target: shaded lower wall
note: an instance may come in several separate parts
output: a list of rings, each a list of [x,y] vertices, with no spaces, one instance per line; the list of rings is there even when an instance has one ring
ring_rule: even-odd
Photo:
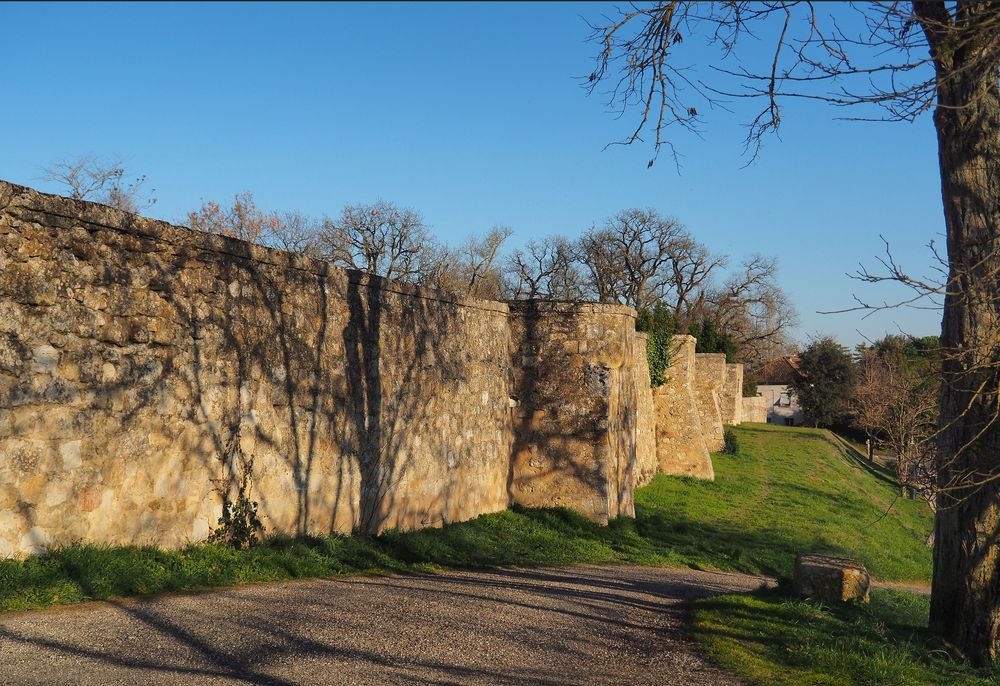
[[[651,478],[654,432],[640,424],[652,418],[644,340],[635,331],[635,312],[629,308],[603,305],[527,301],[511,303],[511,332],[514,355],[512,394],[515,402],[510,490],[513,503],[534,507],[555,505],[573,508],[598,521],[634,513],[632,493],[637,478]]]

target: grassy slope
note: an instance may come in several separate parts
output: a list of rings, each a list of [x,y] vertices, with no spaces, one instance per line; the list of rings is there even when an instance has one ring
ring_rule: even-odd
[[[974,670],[955,658],[926,630],[930,599],[915,594],[888,590],[873,590],[871,605],[830,608],[816,602],[790,599],[785,591],[779,590],[752,594],[719,596],[696,601],[694,616],[694,636],[712,660],[759,686],[796,686],[802,684],[896,686],[985,686],[1000,683],[1000,670]]]
[[[296,540],[278,537],[244,552],[210,545],[193,545],[178,552],[146,547],[71,546],[22,561],[0,561],[0,610],[25,609],[92,599],[214,587],[242,583],[359,573],[401,572],[443,568],[612,562],[676,565],[789,575],[797,550],[843,553],[859,558],[881,579],[926,580],[931,566],[924,540],[930,529],[930,514],[920,504],[898,500],[889,515],[879,518],[895,497],[893,487],[846,456],[822,431],[756,426],[736,429],[743,448],[739,456],[715,456],[717,480],[711,483],[661,476],[637,493],[637,519],[619,519],[607,527],[598,526],[565,509],[505,511],[437,529],[403,533],[393,531],[377,538],[331,536]]]
[[[716,478],[714,483],[660,477],[636,495],[643,510],[639,527],[691,564],[790,577],[796,553],[803,551],[836,554],[860,559],[878,579],[924,581],[930,579],[931,557],[925,542],[932,529],[932,514],[923,503],[897,498],[894,483],[880,471],[871,468],[823,430],[750,425],[735,429],[741,446],[739,456],[713,455]]]
[[[932,523],[929,512],[922,504],[896,499],[894,484],[825,433],[782,428],[799,434],[791,441],[772,428],[744,427],[738,432],[744,448],[740,457],[716,457],[718,496],[710,509],[696,499],[687,499],[676,519],[697,522],[708,542],[694,538],[686,545],[719,546],[728,538],[717,533],[748,529],[761,538],[759,548],[744,549],[743,555],[781,575],[788,575],[790,555],[805,544],[812,550],[848,555],[861,560],[881,579],[927,580],[930,572],[930,552],[923,543]],[[714,661],[760,686],[792,686],[802,684],[904,686],[983,686],[1000,683],[1000,670],[974,670],[956,658],[927,631],[929,598],[915,594],[875,589],[870,606],[827,607],[816,601],[791,599],[787,587],[775,590],[700,599],[694,605],[694,637]],[[642,494],[663,503],[675,484],[666,479]],[[735,552],[707,550],[705,557],[731,557]],[[805,466],[801,475],[792,474],[798,464]],[[701,551],[689,550],[688,557],[697,557]],[[891,502],[891,514],[881,516]],[[843,459],[830,459],[837,452]]]

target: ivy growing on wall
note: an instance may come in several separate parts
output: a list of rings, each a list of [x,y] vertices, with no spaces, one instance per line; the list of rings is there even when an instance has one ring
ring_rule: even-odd
[[[672,313],[660,303],[656,303],[652,308],[643,308],[637,313],[636,330],[648,333],[647,354],[651,386],[655,388],[666,382],[668,378],[667,373],[670,363],[672,338],[676,331],[676,321]]]

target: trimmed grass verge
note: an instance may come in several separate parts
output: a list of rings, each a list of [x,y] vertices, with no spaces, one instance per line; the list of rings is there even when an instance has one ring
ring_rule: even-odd
[[[512,510],[483,516],[471,521],[414,532],[388,532],[378,537],[277,537],[243,551],[207,544],[192,545],[175,552],[152,547],[73,545],[23,560],[0,560],[0,610],[22,610],[87,600],[211,588],[236,584],[364,573],[387,573],[459,568],[614,563],[685,566],[786,576],[791,574],[795,553],[804,550],[853,556],[863,561],[878,578],[897,580],[926,580],[930,573],[930,553],[924,542],[931,529],[931,513],[920,503],[896,499],[892,480],[859,462],[825,432],[758,425],[735,428],[741,450],[735,455],[715,455],[715,483],[659,476],[636,494],[637,519],[620,519],[603,528],[565,509]]]
[[[695,603],[693,635],[708,656],[722,666],[761,686],[798,686],[804,684],[835,686],[875,685],[882,686],[985,686],[998,683],[1000,670],[976,670],[954,658],[926,631],[930,599],[910,592],[873,590],[871,606],[851,606],[833,609],[812,601],[790,600],[785,589],[742,595],[730,595],[701,599]]]

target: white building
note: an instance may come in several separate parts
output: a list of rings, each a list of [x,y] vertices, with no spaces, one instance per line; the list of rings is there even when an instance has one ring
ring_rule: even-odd
[[[776,359],[769,363],[758,373],[757,394],[766,398],[768,402],[767,422],[780,425],[799,426],[804,422],[803,413],[792,390],[792,385],[796,378],[802,378],[802,373],[799,368],[799,359],[796,355]]]

